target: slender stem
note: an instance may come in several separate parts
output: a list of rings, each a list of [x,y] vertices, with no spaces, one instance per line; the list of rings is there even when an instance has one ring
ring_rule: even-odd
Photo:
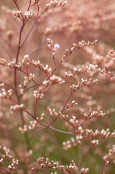
[[[29,140],[28,133],[27,132],[24,134],[27,146],[28,150],[32,149],[31,148],[31,146]],[[22,120],[22,124],[25,125],[25,122],[22,110],[20,110],[21,120]],[[20,100],[18,96],[17,97],[18,101],[17,101],[11,97],[10,99],[17,104],[20,104]],[[8,95],[8,94],[7,93],[7,95]]]
[[[56,61],[54,56],[53,59],[55,68],[56,66]]]
[[[25,23],[23,23],[20,30],[19,41],[17,54],[16,59],[16,65],[18,62],[18,58],[21,46],[20,43],[21,45],[21,39],[23,28],[24,30]]]
[[[31,6],[31,1],[33,0],[30,0],[29,5],[27,10],[28,12]]]
[[[68,132],[60,130],[57,129],[51,126],[48,126],[49,128],[57,132],[60,132],[61,133],[73,135],[73,133],[72,132]],[[38,132],[44,129],[45,128],[40,128],[42,129],[38,130]],[[42,126],[47,126],[43,124],[42,124]],[[40,124],[41,126],[41,123]]]
[[[54,123],[59,117],[59,113],[58,116],[51,122],[46,125],[43,124],[39,122],[38,124],[43,125],[45,127],[41,129],[38,131],[45,129],[47,127],[48,127],[54,130],[62,133],[73,134],[73,132],[67,132],[56,129],[50,126],[52,123],[53,125],[53,121]],[[73,93],[71,91],[70,95],[66,101],[61,111],[61,114],[63,112],[67,104]],[[28,111],[27,110],[27,112],[28,112]],[[35,118],[35,115],[34,116]],[[32,117],[33,117],[33,116],[32,115]]]
[[[38,121],[35,116],[33,116],[30,112],[29,114],[29,110],[28,112],[24,107],[23,111],[27,113],[38,122],[38,124],[40,124],[40,125],[45,127],[46,125],[40,122],[39,123]],[[49,128],[55,131],[67,134],[69,134],[73,135],[73,133],[71,132],[67,132],[56,129],[50,126],[48,126]],[[39,131],[43,129],[45,128],[40,129]]]
[[[40,1],[38,3],[38,10],[37,15],[34,22],[31,27],[30,30],[25,38],[22,43],[21,46],[21,48],[31,33],[39,17],[41,17],[46,11],[45,9],[45,11],[40,14],[42,15],[39,15]],[[47,10],[47,11],[53,8],[54,7],[52,7]],[[61,6],[56,6],[59,7]]]
[[[19,11],[21,11],[16,1],[14,0],[13,0],[14,2],[14,3]],[[21,14],[22,20],[21,18],[22,22],[24,21],[24,17],[23,16],[21,12]]]
[[[106,171],[108,163],[106,161],[103,174],[106,174]]]
[[[34,25],[35,25],[38,18],[37,16],[29,32],[25,38],[21,45],[21,48],[23,46],[26,40],[30,34],[34,27]]]
[[[24,44],[26,40],[32,31],[39,17],[39,2],[38,4],[38,10],[37,15],[34,22],[31,27],[30,30],[23,41],[20,47],[22,47]]]
[[[43,84],[43,82],[36,84],[29,87],[24,91],[24,93],[30,89],[36,86]],[[50,78],[54,73],[58,67],[59,67],[62,62],[61,60],[60,63],[55,67],[53,71],[49,77]],[[48,79],[49,78],[46,79],[47,81]]]
[[[28,133],[26,131],[24,135],[25,138],[28,150],[32,149],[31,148],[30,141],[29,140]],[[20,112],[23,125],[25,125],[25,120],[24,119],[23,112],[21,110]]]
[[[93,146],[89,147],[88,151],[86,152],[82,158],[81,162],[79,166],[80,169],[82,165],[89,152],[91,151],[92,147]]]
[[[20,48],[20,46],[22,33],[23,29],[25,25],[25,23],[23,23],[20,30],[19,40],[18,49],[16,57],[16,63],[15,61],[16,65],[18,62],[19,54],[21,46]],[[17,69],[15,67],[14,72],[14,81],[16,93],[17,93]]]
[[[63,107],[61,111],[61,113],[64,111],[66,106],[68,102],[71,97],[78,89],[75,91],[70,93],[70,94]],[[54,123],[57,119],[58,117],[59,119],[59,113],[58,115],[51,123],[47,124],[44,128],[48,127],[49,126]],[[75,131],[76,130],[72,131],[73,134],[73,131],[75,136]],[[84,87],[82,86],[80,87],[78,88],[80,89],[82,87]]]
[[[95,115],[89,118],[87,118],[74,129],[76,130],[80,127],[87,121],[93,118],[98,117],[98,114]]]
[[[40,123],[40,125],[45,127],[46,125],[40,122],[38,122],[37,118],[30,113],[30,112],[25,109],[27,108],[24,108],[22,113],[22,115],[24,111],[25,112],[29,115],[35,120],[36,120],[39,125]],[[74,135],[73,132],[67,132],[60,130],[57,129],[50,126],[48,126],[49,128],[55,131],[62,133]],[[11,100],[17,104],[19,105],[20,103],[20,101],[17,101],[11,97],[10,100]],[[25,125],[25,122],[23,118],[22,118],[24,122]],[[43,129],[42,127],[39,131]],[[8,94],[7,93],[7,95],[8,95]]]
[[[69,97],[68,98],[66,101],[61,111],[61,113],[65,110],[65,108],[70,98],[71,98],[71,96],[79,89],[82,88],[84,85],[80,86],[79,88],[73,92],[70,93]],[[56,118],[51,122],[46,125],[45,126],[43,129],[50,126],[52,124],[59,118],[59,113]],[[49,79],[52,75],[60,64],[61,62],[56,66],[53,72],[51,73],[51,75],[49,76]],[[77,126],[80,127],[81,125],[84,124],[84,122],[87,120],[85,119],[80,125]],[[74,135],[75,135],[75,131],[77,128],[76,129],[72,131],[72,134],[74,132]],[[42,91],[47,88],[44,88]],[[92,117],[91,118],[88,118],[91,119]],[[96,116],[93,116],[96,117]],[[87,119],[88,120],[88,119]]]
[[[61,114],[63,112],[67,104],[73,93],[71,92],[63,107],[61,111]],[[58,115],[51,123],[47,124],[44,128],[49,126],[55,122],[59,117],[59,113]]]
[[[12,174],[4,168],[0,166],[0,168],[9,174]]]
[[[8,51],[5,47],[1,41],[0,42],[0,43],[3,48],[10,59],[12,61],[13,60]]]
[[[39,85],[43,84],[43,82],[42,82],[35,84],[31,86],[24,90],[24,93],[28,91],[30,89]]]
[[[31,148],[30,142],[29,139],[27,131],[25,134],[24,134],[27,146],[28,150],[32,149]],[[21,120],[22,120],[22,124],[25,125],[25,122],[22,110],[20,110]],[[12,101],[18,104],[20,104],[20,100],[18,96],[17,97],[18,101],[14,100],[16,99],[11,98]]]
[[[36,99],[34,112],[34,116],[36,117],[37,106],[38,100]]]
[[[54,69],[49,77],[50,78],[54,73],[57,69],[62,63],[62,61],[59,62],[59,63]],[[24,91],[24,93],[30,89],[36,86],[43,84],[42,82],[40,83],[39,83],[35,85],[33,85],[28,88]],[[70,55],[69,53],[68,57]],[[49,78],[45,79],[48,80],[48,79]]]
[[[20,45],[21,43],[21,38],[23,29],[24,29],[25,24],[23,21],[23,23],[20,30],[19,38],[18,49],[16,57],[16,65],[18,62],[18,60],[21,47]],[[20,103],[20,99],[18,95],[17,86],[17,70],[15,67],[14,72],[14,77],[15,91],[19,104]],[[27,132],[24,134],[27,146],[28,150],[31,149],[30,142],[29,143],[28,133]],[[25,126],[25,122],[24,118],[23,113],[21,110],[20,113],[23,126],[24,124]]]
[[[3,83],[8,86],[14,90],[16,89],[7,83],[2,81],[0,81],[0,83]]]

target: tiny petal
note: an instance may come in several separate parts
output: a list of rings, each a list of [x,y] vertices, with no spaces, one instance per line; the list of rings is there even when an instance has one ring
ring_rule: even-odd
[[[55,44],[54,47],[55,51],[56,50],[61,46],[59,44]]]
[[[72,143],[74,140],[74,138],[72,136],[71,139]]]

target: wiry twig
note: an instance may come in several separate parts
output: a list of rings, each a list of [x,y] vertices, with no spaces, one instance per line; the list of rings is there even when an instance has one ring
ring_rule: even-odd
[[[8,51],[5,47],[1,41],[0,42],[0,43],[3,48],[10,59],[12,61],[13,60]]]

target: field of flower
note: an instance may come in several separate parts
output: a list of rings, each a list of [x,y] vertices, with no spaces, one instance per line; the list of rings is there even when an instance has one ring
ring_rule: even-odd
[[[51,0],[0,0],[0,174],[93,174],[115,174],[115,1],[113,0]]]

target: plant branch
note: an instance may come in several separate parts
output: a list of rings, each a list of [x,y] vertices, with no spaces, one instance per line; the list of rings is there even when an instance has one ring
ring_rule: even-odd
[[[12,174],[4,168],[0,166],[0,168],[9,174]]]
[[[25,23],[23,23],[20,30],[19,40],[18,49],[16,57],[16,62],[15,62],[17,65],[18,61],[19,55],[21,47],[20,46],[22,33],[23,29],[25,25]],[[14,81],[16,93],[17,93],[17,69],[14,69]]]
[[[79,166],[80,169],[82,165],[89,152],[91,151],[92,147],[93,146],[90,146],[87,152],[86,152],[82,158],[81,162]]]
[[[18,62],[18,60],[21,47],[20,45],[21,43],[21,38],[23,29],[24,29],[25,24],[23,21],[23,23],[20,30],[19,38],[18,49],[16,57],[16,65]],[[15,67],[14,72],[14,76],[15,90],[16,95],[19,103],[20,103],[20,100],[18,95],[17,86],[17,70]],[[25,136],[24,134],[26,142],[28,150],[31,149],[30,142],[29,143],[28,133],[25,133]],[[25,126],[25,122],[24,118],[23,113],[21,110],[20,113],[23,126],[24,124]]]
[[[32,31],[39,17],[39,2],[38,4],[38,10],[37,15],[34,22],[31,27],[29,32],[28,33],[20,46],[21,48],[23,46],[28,37]]]
[[[16,89],[7,83],[2,81],[0,81],[0,83],[3,83],[14,90]]]
[[[108,165],[107,161],[106,161],[103,174],[106,174],[107,165]]]
[[[3,48],[10,59],[12,62],[13,60],[8,51],[5,47],[1,41],[0,42],[0,43]]]

